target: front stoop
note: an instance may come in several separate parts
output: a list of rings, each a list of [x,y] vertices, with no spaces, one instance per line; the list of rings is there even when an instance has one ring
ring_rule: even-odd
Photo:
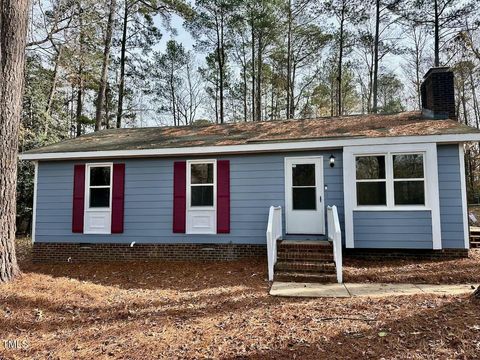
[[[333,256],[333,247],[330,242],[323,240],[279,240],[277,244],[277,262],[275,266],[274,280],[285,282],[322,283],[332,283],[336,282],[336,271]]]

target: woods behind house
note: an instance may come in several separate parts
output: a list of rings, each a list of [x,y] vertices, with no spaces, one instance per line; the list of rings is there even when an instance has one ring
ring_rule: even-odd
[[[108,128],[173,125],[178,126],[209,122],[215,123],[306,118],[355,114],[390,113],[421,108],[420,86],[424,74],[431,66],[449,66],[455,71],[458,121],[479,128],[480,114],[478,87],[480,80],[480,9],[476,1],[426,0],[263,0],[200,0],[193,2],[185,0],[33,0],[28,37],[24,96],[19,151]],[[20,161],[19,170],[17,223],[20,231],[29,231],[33,191],[33,166]],[[467,148],[466,161],[470,201],[478,198],[480,160],[477,145]]]

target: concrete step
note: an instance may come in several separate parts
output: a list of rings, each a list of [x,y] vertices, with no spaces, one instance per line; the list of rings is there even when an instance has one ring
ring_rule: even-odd
[[[335,274],[335,265],[333,262],[315,261],[277,261],[275,267],[275,271],[302,272],[311,272],[325,274]]]
[[[314,273],[292,272],[286,272],[282,271],[280,272],[276,272],[274,278],[275,281],[290,282],[318,283],[333,283],[337,282],[336,275],[334,274],[318,274]]]

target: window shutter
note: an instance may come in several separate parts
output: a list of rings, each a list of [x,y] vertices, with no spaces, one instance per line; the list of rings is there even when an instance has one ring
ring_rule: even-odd
[[[218,160],[217,163],[217,233],[230,233],[230,160]]]
[[[174,163],[174,176],[173,193],[174,197],[173,202],[173,233],[185,233],[186,229],[186,161],[178,161]]]
[[[125,168],[125,164],[113,164],[113,175],[112,198],[112,212],[111,233],[123,233],[124,229],[124,198]]]
[[[84,227],[84,212],[85,180],[85,164],[78,164],[74,166],[74,175],[73,196],[72,219],[72,233],[83,233]]]

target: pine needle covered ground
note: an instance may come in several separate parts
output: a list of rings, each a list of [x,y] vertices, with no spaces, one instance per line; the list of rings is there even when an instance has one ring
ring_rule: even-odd
[[[13,283],[0,286],[0,358],[74,358],[97,359],[202,358],[280,358],[296,357],[304,359],[337,358],[477,358],[480,350],[480,301],[467,296],[418,295],[377,299],[300,299],[269,297],[265,262],[253,260],[223,263],[149,263],[37,265],[30,262],[28,254],[28,242],[24,242],[25,252],[20,250],[21,265],[24,275]],[[17,348],[5,349],[4,340],[18,340]],[[360,276],[349,266],[346,277]]]

